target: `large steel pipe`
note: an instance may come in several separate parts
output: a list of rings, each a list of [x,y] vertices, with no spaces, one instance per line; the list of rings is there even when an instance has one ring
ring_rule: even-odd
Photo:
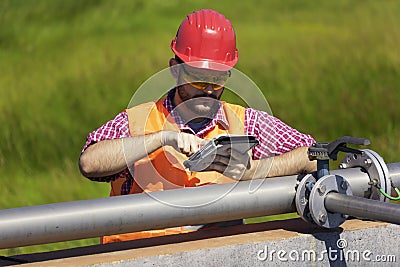
[[[224,184],[172,190],[158,192],[80,201],[53,204],[4,210],[0,211],[0,248],[5,248],[70,240],[94,237],[105,235],[156,229],[186,225],[192,225],[291,212],[296,211],[293,204],[297,175],[264,180],[246,181],[230,184]]]
[[[400,205],[368,199],[332,192],[332,193],[327,194],[324,201],[326,210],[330,212],[335,213],[350,215],[359,218],[363,218],[398,224],[400,224]]]
[[[5,248],[55,242],[95,237],[106,235],[164,228],[177,226],[203,224],[229,220],[295,212],[296,210],[294,203],[296,185],[301,176],[286,176],[260,180],[246,181],[230,184],[210,185],[201,187],[171,190],[161,192],[79,201],[10,209],[0,211],[0,248]],[[365,197],[369,187],[369,176],[359,168],[331,171],[345,177],[353,189],[353,195]]]

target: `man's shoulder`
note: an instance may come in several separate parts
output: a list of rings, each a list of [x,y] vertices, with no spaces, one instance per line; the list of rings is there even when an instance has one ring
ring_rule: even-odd
[[[270,112],[265,111],[254,108],[248,107],[246,109],[246,113],[250,115],[256,116],[273,117],[272,113]]]
[[[142,112],[149,112],[154,108],[157,106],[162,105],[164,99],[159,99],[161,100],[151,101],[143,103],[133,106],[128,107],[125,111],[128,115],[133,113]]]
[[[156,103],[156,101],[149,101],[151,102],[147,102],[143,103],[133,106],[128,107],[128,108],[124,110],[127,112],[128,112],[132,110],[136,110],[152,108]]]
[[[242,106],[242,105],[230,103],[222,101],[221,102],[223,103],[224,107],[229,107],[229,109],[233,111],[243,113],[247,115],[245,116],[252,117],[269,117],[273,118],[273,115],[268,112],[260,110],[255,108],[247,107]]]

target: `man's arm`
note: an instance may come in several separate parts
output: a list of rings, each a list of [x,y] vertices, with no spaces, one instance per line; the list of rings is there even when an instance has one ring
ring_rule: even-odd
[[[161,140],[159,134],[153,134],[145,136],[139,136],[110,140],[103,140],[88,147],[81,155],[79,161],[80,172],[86,177],[102,177],[111,175],[123,171],[129,165],[143,157],[147,154],[146,152],[150,153],[161,147]],[[128,151],[134,151],[134,153],[128,153]]]
[[[282,176],[312,172],[317,169],[316,161],[309,161],[307,152],[308,147],[299,147],[289,152],[273,157],[256,160],[250,159],[249,155],[240,153],[233,150],[231,151],[230,158],[222,155],[216,155],[214,162],[206,169],[210,171],[216,171],[236,180],[243,180],[260,179],[277,176]]]
[[[245,172],[242,179],[244,180],[265,178],[270,177],[291,175],[305,173],[309,173],[317,170],[317,166],[316,161],[309,161],[307,151],[308,147],[300,147],[288,152],[274,157],[257,160],[251,160],[251,165],[250,169]]]
[[[81,155],[79,161],[79,167],[82,174],[86,177],[91,178],[108,176],[120,172],[135,162],[165,145],[173,146],[177,151],[185,154],[190,155],[196,152],[201,144],[203,144],[204,140],[193,135],[189,134],[170,131],[162,131],[155,133],[141,136],[137,136],[110,140],[103,140],[88,147]]]

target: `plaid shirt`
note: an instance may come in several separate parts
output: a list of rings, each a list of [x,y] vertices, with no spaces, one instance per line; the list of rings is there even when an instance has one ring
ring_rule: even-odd
[[[315,141],[311,135],[303,134],[287,125],[277,118],[270,115],[265,112],[250,108],[245,108],[244,134],[249,135],[253,135],[259,141],[259,145],[252,149],[253,159],[260,159],[282,154],[303,146],[311,146]],[[130,135],[127,112],[123,111],[114,118],[103,125],[99,128],[88,135],[84,146],[82,152],[91,144],[104,140],[130,137]],[[181,131],[190,132],[202,138],[219,123],[229,128],[229,123],[225,117],[221,106],[212,120],[196,133],[185,123],[178,113],[174,111],[174,107],[171,100],[175,91],[172,89],[168,94],[164,101],[164,105],[175,121]],[[128,177],[121,190],[121,194],[128,194],[132,186],[133,180],[132,176],[128,169],[111,176],[95,178],[88,178],[92,180],[102,182],[110,182],[120,177]]]

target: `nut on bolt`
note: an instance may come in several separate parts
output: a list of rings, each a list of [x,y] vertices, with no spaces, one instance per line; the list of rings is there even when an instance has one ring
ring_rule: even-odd
[[[327,214],[322,212],[320,213],[319,214],[318,218],[321,223],[325,223],[327,220]]]
[[[306,205],[308,201],[305,197],[302,197],[300,200],[300,204],[302,205]]]
[[[372,160],[369,158],[368,158],[364,160],[364,164],[369,166],[370,165],[372,164]]]
[[[322,184],[322,186],[321,184],[318,188],[318,192],[321,194],[319,195],[323,195],[326,191],[326,186]]]
[[[348,185],[347,181],[343,181],[341,184],[341,188],[345,190],[347,190],[348,186]]]

